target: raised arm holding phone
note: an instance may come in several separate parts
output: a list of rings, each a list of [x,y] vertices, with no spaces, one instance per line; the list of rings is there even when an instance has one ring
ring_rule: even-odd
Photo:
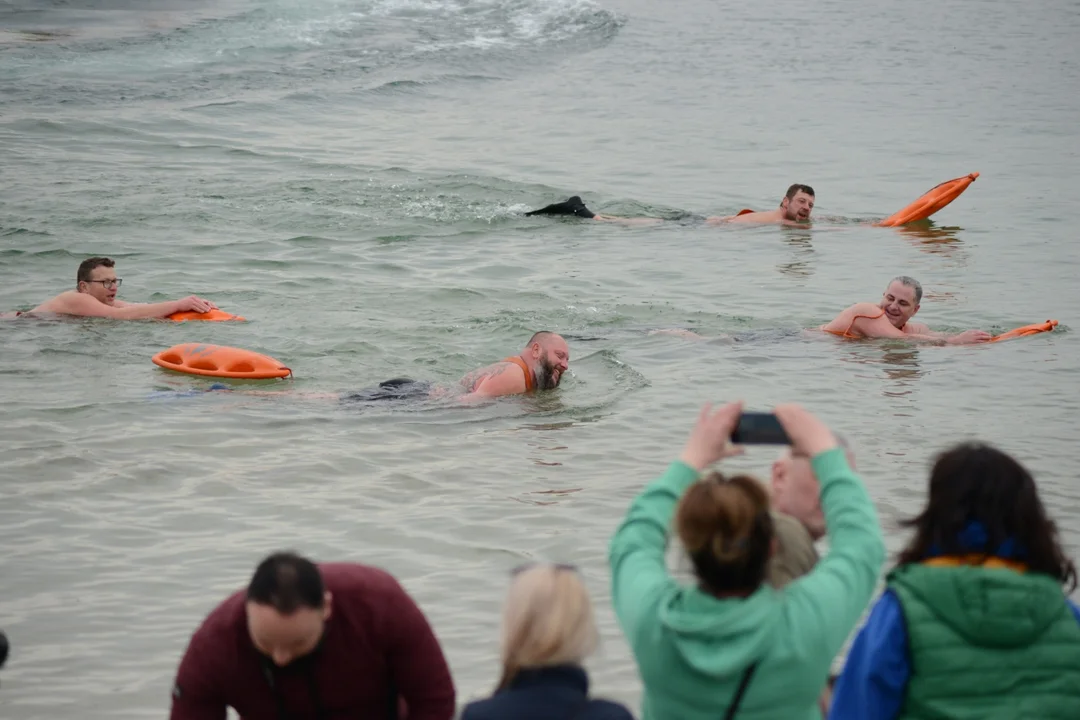
[[[730,717],[741,706],[751,715],[803,718],[820,718],[819,698],[827,682],[830,664],[871,599],[884,558],[883,537],[870,498],[827,425],[797,405],[779,405],[773,417],[744,412],[741,401],[716,409],[704,406],[679,458],[632,502],[625,518],[611,540],[609,552],[615,613],[633,650],[645,688],[641,718],[678,717],[690,720]],[[743,451],[731,438],[746,444],[790,440],[793,450],[808,456],[821,486],[821,499],[832,551],[808,574],[777,591],[765,581],[767,563],[775,543],[767,490],[754,477],[703,472],[714,463]],[[685,588],[667,573],[665,553],[672,524],[689,555],[698,584]]]

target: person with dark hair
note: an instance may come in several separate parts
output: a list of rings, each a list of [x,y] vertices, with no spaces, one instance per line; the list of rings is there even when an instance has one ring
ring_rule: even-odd
[[[811,186],[803,184],[792,184],[787,190],[779,205],[778,209],[770,211],[754,212],[743,212],[735,216],[719,217],[713,217],[706,220],[711,224],[726,222],[796,225],[804,225],[808,223],[815,203],[815,192]]]
[[[904,523],[915,531],[886,580],[886,587],[854,641],[836,687],[829,717],[834,719],[953,718],[957,719],[1080,718],[1080,609],[1065,596],[1077,586],[1077,570],[1060,545],[1055,523],[1048,517],[1031,474],[1013,458],[993,446],[967,441],[938,454],[930,474],[927,502],[921,513]]]
[[[83,261],[77,269],[76,289],[66,291],[25,313],[16,313],[16,315],[27,315],[58,314],[91,317],[102,317],[125,320],[163,318],[174,313],[190,311],[204,313],[217,307],[214,303],[193,295],[178,300],[147,304],[125,302],[115,299],[123,279],[117,277],[114,260],[106,257],[93,257]]]
[[[795,225],[804,225],[809,222],[815,199],[814,188],[804,184],[793,184],[788,189],[776,210],[759,212],[745,210],[736,215],[723,217],[713,216],[704,218],[705,223],[712,225],[730,222]],[[524,213],[526,216],[547,215],[557,215],[574,216],[586,219],[636,225],[664,222],[661,218],[644,217],[632,218],[593,213],[584,203],[580,196],[573,196],[562,202],[556,203]]]
[[[634,654],[644,686],[642,719],[704,720],[734,717],[741,707],[747,717],[816,718],[831,664],[869,602],[885,557],[883,539],[872,502],[828,427],[797,405],[780,405],[774,411],[797,452],[808,457],[821,487],[821,502],[831,550],[811,571],[778,590],[767,582],[768,562],[774,550],[775,532],[767,490],[751,476],[700,473],[720,459],[735,453],[729,440],[742,412],[742,403],[731,403],[715,411],[705,405],[679,459],[637,497],[611,541],[609,552],[614,610]],[[687,588],[668,574],[665,554],[671,522],[691,560],[697,584]]]
[[[211,612],[193,636],[180,663],[172,694],[171,720],[223,720],[230,706],[245,720],[275,720],[339,718],[353,720],[450,720],[455,711],[455,690],[443,652],[423,613],[392,576],[377,568],[348,563],[316,564],[294,553],[282,552],[269,556],[258,565],[246,591],[236,592]]]
[[[923,293],[921,284],[910,276],[900,276],[891,280],[878,303],[861,302],[848,307],[829,323],[820,326],[819,330],[848,339],[879,338],[899,338],[926,341],[942,345],[974,344],[988,341],[992,337],[990,333],[975,329],[952,335],[932,331],[925,325],[909,321],[918,312]]]

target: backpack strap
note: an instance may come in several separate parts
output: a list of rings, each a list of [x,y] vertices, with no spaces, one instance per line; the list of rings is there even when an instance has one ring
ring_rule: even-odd
[[[725,715],[725,720],[733,720],[741,703],[744,694],[759,663],[754,661],[747,669],[742,676],[741,680],[731,704],[728,709]]]

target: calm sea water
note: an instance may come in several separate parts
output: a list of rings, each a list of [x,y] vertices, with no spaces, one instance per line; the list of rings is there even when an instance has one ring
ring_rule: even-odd
[[[445,647],[462,701],[489,690],[496,678],[498,614],[510,567],[529,557],[580,563],[596,599],[605,643],[591,666],[597,692],[637,705],[640,681],[609,609],[605,546],[629,499],[679,451],[701,401],[743,397],[753,409],[791,400],[806,404],[851,438],[895,552],[904,538],[895,522],[921,505],[929,459],[949,442],[979,436],[1015,454],[1034,471],[1071,552],[1080,553],[1080,491],[1076,477],[1078,249],[1073,215],[1080,178],[1080,10],[1072,0],[836,3],[601,0],[283,0],[179,3],[0,1],[0,309],[26,309],[71,286],[78,261],[92,254],[117,258],[124,300],[153,302],[197,292],[248,318],[245,324],[22,320],[0,324],[0,623],[15,645],[0,681],[0,716],[14,719],[162,717],[178,657],[198,622],[272,550],[289,546],[322,560],[356,560],[390,568],[421,603]],[[467,409],[433,406],[357,410],[302,394],[359,388],[400,374],[449,384],[466,371],[516,351],[540,327],[569,336],[573,370],[557,393]],[[982,348],[921,348],[800,336],[854,301],[875,299],[895,274],[914,274],[928,290],[919,318],[940,329],[1002,329],[1056,317],[1056,333]],[[282,397],[182,393],[208,383],[158,370],[150,355],[186,341],[224,343],[272,354],[296,370]],[[523,216],[522,211],[580,193],[595,211],[630,214],[724,213],[773,207],[792,181],[815,186],[819,221],[812,231],[671,223],[652,229]],[[927,228],[900,230],[869,227],[940,181],[975,171],[982,177]],[[665,326],[744,335],[738,344],[648,334]],[[756,448],[735,465],[767,477],[772,450]]]

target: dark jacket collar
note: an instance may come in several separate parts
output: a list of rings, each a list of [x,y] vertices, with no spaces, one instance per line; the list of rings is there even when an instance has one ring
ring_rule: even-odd
[[[578,665],[560,665],[556,666],[538,667],[519,670],[507,689],[514,690],[537,687],[565,687],[576,690],[584,695],[588,695],[589,683],[586,671]]]

